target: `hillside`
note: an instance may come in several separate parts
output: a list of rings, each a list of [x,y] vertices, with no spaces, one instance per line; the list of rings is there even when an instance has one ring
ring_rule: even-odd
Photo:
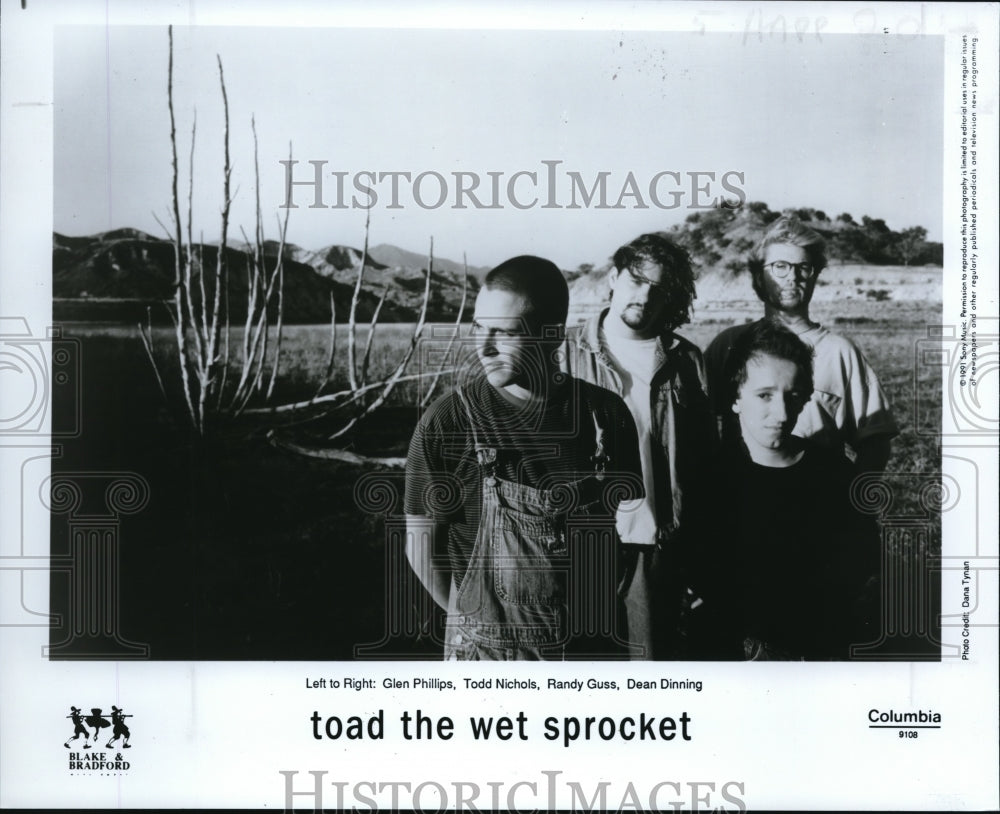
[[[160,303],[173,297],[174,259],[172,243],[127,227],[91,236],[75,237],[54,234],[53,253],[54,314],[56,319],[133,321],[144,318],[148,306],[160,322],[169,317]],[[826,238],[829,268],[820,281],[816,299],[831,292],[819,290],[833,283],[835,269],[845,269],[844,285],[834,285],[840,298],[908,298],[911,286],[880,295],[878,286],[853,281],[869,277],[850,273],[854,267],[893,267],[902,284],[911,282],[906,276],[941,263],[942,245],[926,241],[926,230],[917,226],[894,233],[883,221],[865,216],[859,222],[846,212],[832,219],[819,209],[788,209]],[[745,299],[750,286],[745,275],[747,254],[780,213],[757,201],[735,209],[718,209],[694,212],[667,233],[689,252],[699,274],[699,308],[713,308]],[[354,246],[332,245],[314,251],[290,244],[285,246],[285,321],[291,323],[324,323],[330,319],[329,298],[333,292],[338,322],[346,322],[363,252]],[[387,297],[380,318],[386,322],[412,322],[418,317],[424,286],[427,256],[384,243],[371,249],[365,265],[357,319],[368,322],[381,295]],[[461,302],[463,263],[446,258],[435,258],[427,317],[432,322],[453,322]],[[586,264],[565,273],[570,284],[573,313],[591,312],[607,299],[606,263],[597,267]],[[231,319],[236,322],[244,317],[247,299],[247,246],[232,244],[227,250]],[[475,296],[488,268],[469,267],[466,320],[471,319]],[[215,268],[219,248],[207,243],[196,248],[206,266]],[[272,268],[280,244],[266,240],[265,253]]]
[[[91,236],[71,237],[53,233],[53,273],[54,315],[55,319],[130,321],[145,318],[148,307],[155,322],[169,319],[162,301],[172,300],[175,258],[172,243],[133,229],[120,229]],[[289,323],[321,323],[330,321],[330,292],[334,297],[338,323],[347,320],[362,251],[351,247],[333,246],[313,252],[289,244],[284,251],[284,320]],[[387,295],[380,319],[386,322],[411,322],[417,318],[423,295],[426,259],[422,265],[389,267],[369,257],[366,267],[356,316],[362,321],[369,321],[383,292]],[[427,318],[432,321],[454,321],[462,296],[461,274],[444,268],[462,266],[443,259],[440,272],[436,261]],[[238,244],[226,249],[230,318],[235,323],[245,318],[248,296],[248,247]],[[203,243],[194,248],[206,268],[215,269],[220,247]],[[268,268],[273,268],[279,244],[266,240],[264,250]],[[470,305],[479,285],[470,275]]]
[[[427,254],[416,253],[388,244],[380,244],[368,250],[372,258],[386,266],[413,268],[426,268],[428,258]],[[463,270],[463,263],[443,258],[435,258],[435,270],[447,272],[459,276]],[[484,267],[468,266],[468,272],[470,276],[481,282],[489,271],[491,267]]]
[[[722,208],[692,213],[665,233],[688,250],[698,276],[696,312],[726,312],[757,307],[747,271],[747,256],[772,222],[784,214],[793,214],[824,237],[827,247],[828,266],[818,281],[814,300],[816,304],[849,300],[911,302],[940,299],[940,267],[943,256],[942,244],[926,241],[926,230],[916,226],[895,233],[881,220],[863,216],[859,223],[848,212],[831,219],[821,210],[806,208],[773,211],[763,202],[750,202],[737,209]],[[585,265],[569,276],[571,292],[571,320],[583,318],[600,308],[608,298],[607,274],[610,261],[598,267]]]
[[[857,222],[850,213],[842,213],[832,219],[823,211],[810,208],[787,209],[781,212],[772,211],[764,202],[749,202],[737,209],[720,208],[689,214],[683,223],[674,225],[669,233],[689,251],[696,264],[703,268],[725,269],[737,273],[744,268],[747,254],[761,237],[769,225],[783,214],[793,214],[825,238],[829,265],[846,264],[919,266],[926,265],[942,265],[943,246],[926,240],[926,228],[912,227],[897,232],[890,230],[883,220],[864,216]]]

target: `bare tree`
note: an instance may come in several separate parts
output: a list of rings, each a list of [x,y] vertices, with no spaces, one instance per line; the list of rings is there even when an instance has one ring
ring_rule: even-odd
[[[331,340],[326,374],[320,388],[313,397],[307,400],[247,410],[248,414],[279,416],[290,416],[287,423],[296,424],[318,420],[328,420],[331,414],[353,405],[355,409],[333,429],[324,434],[326,442],[332,442],[342,438],[360,422],[383,406],[400,383],[433,377],[428,393],[432,393],[442,376],[454,372],[457,368],[445,366],[460,328],[466,305],[468,284],[467,263],[463,277],[463,293],[452,336],[439,364],[431,370],[410,374],[406,371],[420,342],[425,325],[434,267],[433,238],[431,239],[420,310],[406,346],[390,372],[379,381],[368,382],[370,354],[379,316],[388,288],[384,288],[371,319],[360,369],[357,368],[357,310],[361,288],[359,281],[365,273],[370,222],[366,218],[365,249],[362,253],[362,263],[358,268],[347,326],[347,388],[331,393],[321,393],[333,377],[336,342],[334,329],[335,319],[331,318]],[[274,443],[301,454],[356,463],[362,461],[388,466],[401,466],[403,458],[370,458],[330,446],[310,446],[282,438],[272,431],[269,436]],[[302,419],[294,416],[301,411],[308,411]],[[427,397],[420,404],[427,404]]]
[[[240,326],[231,325],[231,276],[228,236],[232,203],[229,104],[221,56],[217,60],[224,116],[221,233],[215,264],[204,263],[204,239],[196,247],[192,235],[194,162],[197,118],[191,128],[186,209],[182,212],[173,83],[173,32],[170,26],[167,87],[172,165],[170,228],[163,227],[174,249],[174,289],[168,308],[173,324],[184,412],[193,431],[202,436],[218,418],[234,418],[242,414],[281,415],[320,406],[319,417],[328,417],[330,410],[353,406],[353,412],[328,434],[327,441],[339,439],[383,405],[399,383],[434,375],[431,394],[446,370],[440,369],[410,375],[406,373],[425,326],[434,264],[432,237],[422,301],[409,343],[390,372],[377,381],[369,382],[372,352],[379,320],[389,289],[386,284],[372,314],[360,365],[358,361],[357,318],[368,258],[370,210],[366,219],[363,249],[355,280],[347,324],[347,379],[349,390],[323,393],[335,376],[336,310],[332,288],[329,352],[325,373],[313,397],[306,401],[266,407],[273,396],[280,371],[284,317],[285,258],[289,208],[278,221],[279,243],[273,262],[266,249],[260,193],[259,146],[255,117],[250,119],[254,145],[255,221],[252,240],[243,229],[246,276],[246,313]],[[153,351],[152,324],[137,327],[163,396],[169,392]],[[465,310],[468,269],[463,276],[463,295],[451,343],[455,340]],[[239,332],[235,343],[230,334]],[[255,399],[263,406],[251,406]]]
[[[259,154],[255,118],[251,118],[254,146],[254,172],[256,195],[256,219],[253,242],[246,237],[247,309],[239,341],[241,351],[230,387],[230,368],[232,364],[228,230],[233,197],[228,94],[221,57],[216,55],[223,108],[223,160],[220,240],[214,265],[204,263],[204,239],[196,247],[192,235],[194,164],[197,118],[192,126],[188,168],[189,175],[185,216],[183,220],[179,183],[178,144],[173,89],[173,26],[168,28],[169,50],[167,92],[172,163],[170,229],[164,226],[174,250],[174,294],[167,310],[173,322],[182,397],[188,422],[198,435],[204,435],[211,420],[220,416],[238,416],[256,393],[271,396],[280,366],[284,284],[284,249],[288,223],[288,210],[278,224],[280,239],[276,258],[270,264],[266,252],[260,196]],[[165,397],[167,392],[153,352],[152,326],[139,326],[140,337]],[[272,313],[276,313],[274,352],[268,354]]]

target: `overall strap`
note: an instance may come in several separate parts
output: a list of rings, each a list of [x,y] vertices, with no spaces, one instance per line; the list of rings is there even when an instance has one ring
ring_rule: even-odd
[[[484,445],[480,441],[470,404],[462,386],[458,385],[455,391],[469,421],[474,447],[479,465],[483,470],[486,477],[492,479],[496,477],[496,468],[497,452],[495,448]]]

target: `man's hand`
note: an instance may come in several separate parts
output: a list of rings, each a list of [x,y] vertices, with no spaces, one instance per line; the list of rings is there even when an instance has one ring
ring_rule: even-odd
[[[447,611],[451,584],[450,569],[447,565],[447,548],[448,526],[422,515],[406,515],[406,543],[405,550],[408,561],[421,583],[440,607]],[[435,555],[438,559],[438,567],[434,566]]]

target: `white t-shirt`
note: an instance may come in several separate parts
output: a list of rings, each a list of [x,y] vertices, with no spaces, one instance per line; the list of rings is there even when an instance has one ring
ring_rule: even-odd
[[[638,340],[605,331],[602,327],[601,340],[623,385],[622,397],[632,414],[638,431],[640,456],[644,487],[646,496],[641,499],[623,501],[618,508],[616,526],[622,542],[636,544],[652,544],[656,543],[657,527],[654,498],[655,494],[651,458],[651,446],[655,441],[652,435],[650,384],[656,369],[657,338]]]

